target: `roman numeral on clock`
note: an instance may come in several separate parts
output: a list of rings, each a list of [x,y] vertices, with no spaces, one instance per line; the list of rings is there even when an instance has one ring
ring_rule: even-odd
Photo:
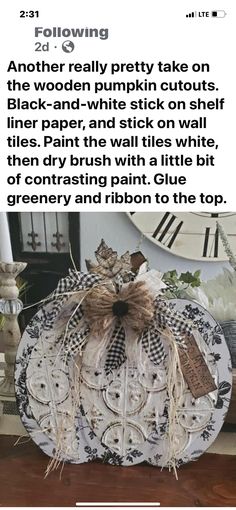
[[[182,227],[183,223],[183,221],[178,222],[178,221],[177,217],[173,214],[169,212],[165,213],[160,222],[157,226],[154,232],[153,231],[152,237],[163,243],[166,247],[171,248],[176,238]],[[174,228],[174,230],[170,232],[170,228]]]
[[[219,243],[219,233],[218,228],[216,228],[215,233],[211,235],[211,231],[210,227],[206,227],[205,232],[204,243],[203,248],[203,252],[202,256],[205,257],[212,257],[216,258],[218,257]]]

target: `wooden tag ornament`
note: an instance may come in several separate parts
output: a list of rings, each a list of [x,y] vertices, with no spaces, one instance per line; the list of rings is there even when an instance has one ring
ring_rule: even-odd
[[[185,379],[193,396],[196,398],[206,395],[211,392],[217,389],[212,376],[201,352],[196,342],[195,338],[191,335],[192,336],[186,336],[185,341],[185,348],[179,348],[179,356],[181,364],[181,368]]]

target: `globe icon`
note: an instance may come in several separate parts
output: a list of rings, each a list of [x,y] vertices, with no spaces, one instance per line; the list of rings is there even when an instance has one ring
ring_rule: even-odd
[[[62,50],[67,53],[71,53],[74,49],[74,47],[75,47],[73,42],[69,40],[67,40],[62,43]]]

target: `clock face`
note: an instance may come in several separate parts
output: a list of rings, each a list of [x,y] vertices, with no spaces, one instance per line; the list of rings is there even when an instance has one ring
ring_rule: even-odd
[[[228,260],[216,225],[217,220],[221,224],[227,236],[232,251],[236,254],[236,213],[224,212],[226,213],[182,212],[165,212],[144,212],[128,213],[131,220],[141,233],[153,242],[176,255],[190,259],[210,261],[219,261]]]

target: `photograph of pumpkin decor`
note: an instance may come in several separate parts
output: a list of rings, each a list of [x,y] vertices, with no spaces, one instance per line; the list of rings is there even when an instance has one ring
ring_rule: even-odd
[[[159,271],[149,268],[146,258],[140,251],[132,254],[127,252],[120,256],[102,240],[95,252],[96,262],[87,261],[87,273],[71,269],[68,275],[60,280],[56,289],[44,302],[25,330],[18,349],[16,361],[16,388],[17,404],[23,424],[35,443],[51,458],[46,466],[46,475],[62,466],[64,462],[81,463],[97,459],[116,465],[133,465],[144,461],[161,468],[165,467],[174,472],[177,479],[179,467],[192,460],[196,460],[215,440],[223,424],[230,400],[232,377],[230,354],[220,325],[202,306],[191,300],[177,298],[167,299],[167,294],[174,291]]]

